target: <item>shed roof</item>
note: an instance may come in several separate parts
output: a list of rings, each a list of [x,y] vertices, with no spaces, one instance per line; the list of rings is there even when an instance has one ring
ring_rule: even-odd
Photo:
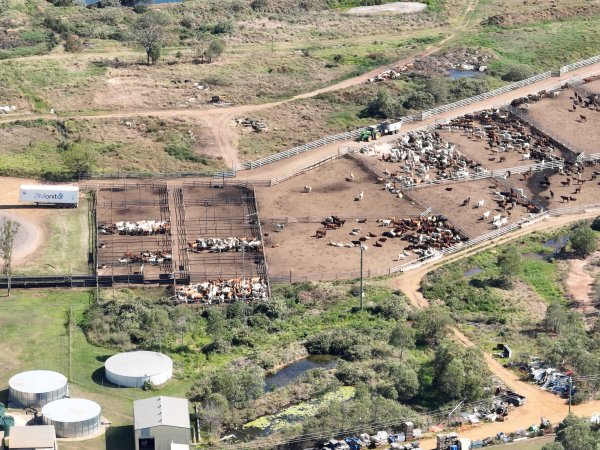
[[[188,405],[188,399],[160,396],[134,401],[134,429],[139,430],[145,428],[160,426],[169,426],[190,429],[190,423]]]
[[[41,425],[37,426],[15,426],[10,428],[10,448],[14,449],[47,448],[54,448],[56,439],[55,428],[53,425]]]

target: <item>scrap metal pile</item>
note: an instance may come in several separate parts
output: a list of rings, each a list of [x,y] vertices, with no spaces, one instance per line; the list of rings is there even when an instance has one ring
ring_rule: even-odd
[[[384,448],[402,450],[420,450],[420,446],[417,440],[421,438],[422,434],[421,429],[415,428],[412,422],[403,422],[400,427],[401,431],[395,434],[384,431],[380,431],[375,434],[371,435],[367,433],[363,433],[358,436],[348,437],[339,440],[331,439],[320,446],[320,450],[355,450],[371,448]]]
[[[390,174],[391,182],[399,184],[403,188],[408,188],[424,182],[429,182],[441,179],[468,177],[470,170],[478,171],[483,169],[479,163],[466,157],[457,150],[455,145],[444,140],[438,132],[418,131],[405,134],[398,142],[397,146],[393,147],[388,155],[383,156],[383,161],[401,164],[401,170]]]
[[[253,238],[249,239],[245,237],[240,238],[234,237],[228,237],[226,238],[200,238],[193,242],[188,242],[189,251],[198,252],[206,251],[210,253],[235,252],[258,252],[262,247],[262,241]]]
[[[177,288],[176,295],[178,301],[186,303],[195,303],[200,302],[209,304],[231,302],[238,300],[255,300],[268,298],[268,287],[266,281],[259,277],[252,278],[238,278],[226,280],[217,279],[181,287]]]
[[[145,235],[168,234],[170,233],[170,222],[166,221],[150,220],[144,220],[135,222],[121,221],[108,225],[98,224],[98,233],[107,235],[111,234],[128,235]]]

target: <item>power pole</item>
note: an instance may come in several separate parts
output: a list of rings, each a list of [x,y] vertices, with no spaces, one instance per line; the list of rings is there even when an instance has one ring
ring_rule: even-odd
[[[360,309],[362,312],[363,308],[364,293],[363,284],[363,256],[364,248],[362,244],[360,246]]]

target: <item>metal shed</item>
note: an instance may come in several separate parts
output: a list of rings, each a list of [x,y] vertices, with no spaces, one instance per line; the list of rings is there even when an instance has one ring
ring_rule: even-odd
[[[9,441],[9,446],[11,450],[57,450],[55,428],[51,425],[43,425],[41,426],[19,426],[11,427]]]
[[[54,425],[58,437],[66,438],[83,437],[94,435],[100,430],[101,420],[101,407],[96,403],[87,399],[75,398],[69,398],[55,401],[48,404],[42,408],[43,422],[48,425]]]
[[[145,382],[149,381],[156,385],[162,384],[172,377],[173,369],[173,363],[171,358],[161,353],[148,351],[135,351],[116,354],[105,361],[105,370],[106,378],[112,383],[119,386],[128,387],[143,387]]]
[[[135,450],[164,450],[179,449],[190,444],[190,427],[189,408],[187,399],[161,396],[134,401],[134,426]]]
[[[34,370],[20,373],[10,378],[9,383],[9,403],[15,406],[28,407],[42,407],[48,403],[68,396],[68,387],[67,378],[61,374],[56,372],[44,370]]]

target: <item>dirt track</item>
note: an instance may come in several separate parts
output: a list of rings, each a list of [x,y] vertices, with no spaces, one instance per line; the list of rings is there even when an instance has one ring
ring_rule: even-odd
[[[505,368],[495,359],[486,354],[486,360],[490,371],[506,384],[511,389],[527,397],[527,403],[522,407],[516,408],[511,412],[508,422],[501,422],[487,423],[460,433],[461,437],[473,439],[479,439],[494,435],[501,431],[506,433],[529,427],[534,424],[539,425],[541,415],[545,417],[555,424],[561,421],[568,412],[568,406],[564,400],[531,384],[522,381],[511,371]],[[421,267],[390,280],[394,288],[398,288],[404,292],[414,306],[418,308],[428,308],[428,303],[420,291],[421,281],[427,273],[444,264],[467,257],[478,251],[515,239],[535,231],[559,228],[572,222],[587,218],[595,217],[598,213],[589,213],[576,216],[566,216],[547,219],[486,244],[479,245],[463,253]],[[581,416],[590,416],[595,412],[600,411],[600,401],[593,401],[573,407],[574,413]],[[457,340],[467,346],[476,345],[455,328],[454,333]],[[421,442],[422,448],[427,449],[435,448],[435,439],[426,439]]]

